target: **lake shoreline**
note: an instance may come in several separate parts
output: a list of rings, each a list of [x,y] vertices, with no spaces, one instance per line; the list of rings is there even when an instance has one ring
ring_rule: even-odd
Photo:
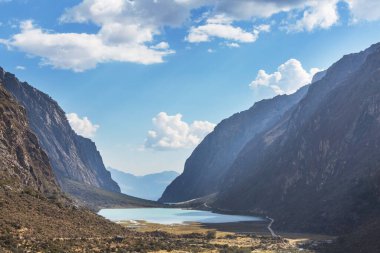
[[[142,230],[152,232],[156,230],[160,231],[173,232],[172,229],[183,231],[186,233],[193,233],[195,227],[199,228],[200,230],[207,231],[211,230],[223,233],[241,234],[258,236],[287,238],[294,240],[316,240],[327,241],[334,240],[336,236],[310,233],[301,233],[285,231],[275,231],[276,236],[273,236],[268,226],[271,222],[270,218],[266,218],[250,215],[246,215],[242,216],[237,214],[228,214],[229,216],[244,217],[250,217],[256,220],[242,220],[226,222],[189,221],[166,223],[159,223],[139,218],[131,218],[110,220],[130,228],[139,230],[138,228],[145,226],[146,230]],[[180,209],[184,211],[207,212],[217,215],[228,215],[225,213],[218,213],[212,210],[207,211],[191,208],[180,208]],[[179,208],[125,208],[128,210],[137,210],[141,212],[143,211],[151,211],[152,209],[165,210],[165,209],[178,210]],[[116,210],[114,209],[106,209],[109,210]]]

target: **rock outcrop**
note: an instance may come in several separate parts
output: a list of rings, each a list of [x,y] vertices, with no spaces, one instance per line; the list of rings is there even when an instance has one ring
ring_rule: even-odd
[[[40,146],[36,136],[30,131],[24,108],[18,104],[8,92],[6,92],[0,81],[0,168],[1,178],[0,176],[1,186],[5,189],[12,189],[19,192],[27,189],[44,194],[46,196],[51,196],[60,192],[51,169],[48,157]]]
[[[25,109],[32,131],[37,135],[42,147],[46,152],[49,158],[57,181],[64,191],[68,190],[67,181],[75,181],[91,187],[95,187],[114,192],[120,192],[120,189],[116,182],[112,180],[110,173],[106,170],[101,157],[94,143],[89,139],[80,136],[75,133],[70,126],[64,112],[58,104],[52,98],[28,84],[24,82],[20,82],[13,74],[5,72],[0,67],[0,82],[2,82],[6,90],[13,95],[16,99]]]

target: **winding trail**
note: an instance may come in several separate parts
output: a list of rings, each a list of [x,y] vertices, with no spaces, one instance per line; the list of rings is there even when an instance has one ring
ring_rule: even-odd
[[[267,227],[273,238],[274,237],[278,237],[277,233],[276,235],[275,233],[271,227],[274,222],[274,219],[271,218],[267,216],[266,218],[270,220],[270,222]]]
[[[204,201],[203,206],[209,209],[213,209],[205,202]]]

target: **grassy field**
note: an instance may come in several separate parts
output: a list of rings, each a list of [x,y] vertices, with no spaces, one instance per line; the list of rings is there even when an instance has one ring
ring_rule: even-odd
[[[146,234],[159,232],[160,233],[181,237],[184,244],[191,244],[199,249],[197,252],[263,252],[272,253],[298,252],[300,251],[308,253],[316,252],[314,249],[333,238],[319,235],[291,234],[284,234],[284,237],[273,238],[267,229],[267,222],[246,222],[228,223],[212,224],[192,223],[165,225],[153,223],[148,223],[144,221],[125,221],[118,223],[136,232]],[[188,241],[191,237],[204,238],[199,241]],[[189,251],[171,251],[169,252],[187,252]],[[153,251],[156,252],[168,252],[166,251]]]

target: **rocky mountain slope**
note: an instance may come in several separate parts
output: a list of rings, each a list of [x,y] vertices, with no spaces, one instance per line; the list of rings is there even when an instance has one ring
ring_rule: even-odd
[[[300,230],[324,233],[345,233],[380,213],[380,193],[379,189],[380,159],[380,43],[362,52],[346,56],[329,68],[325,77],[311,85],[307,94],[281,122],[265,133],[250,141],[239,155],[222,182],[224,186],[217,198],[215,205],[221,208],[237,210],[249,210],[274,217],[278,228],[301,231]]]
[[[155,201],[159,199],[166,188],[179,174],[173,171],[164,171],[159,173],[149,174],[142,176],[137,176],[130,173],[123,172],[112,168],[107,168],[111,173],[112,178],[117,182],[121,189],[121,192],[129,195],[141,198]]]
[[[0,81],[0,153],[1,185],[5,188],[11,189],[15,191],[20,191],[26,188],[43,193],[47,196],[51,196],[60,192],[51,170],[48,157],[39,145],[37,138],[29,129],[24,108],[17,104],[10,94],[7,93]]]
[[[284,113],[270,126],[250,137],[227,168],[220,165],[215,168],[218,183],[211,184],[214,194],[197,199],[203,201],[214,210],[255,214],[272,217],[275,221],[273,227],[278,230],[321,233],[343,235],[332,247],[328,247],[325,252],[376,252],[380,250],[380,245],[375,238],[380,228],[380,134],[380,42],[361,52],[345,56],[323,73],[317,76],[305,95]],[[201,156],[197,157],[198,166],[190,167],[164,192],[162,200],[184,200],[210,193],[202,190],[202,175],[209,177],[208,170],[209,160],[221,147],[214,140],[213,145],[208,145]],[[236,131],[238,136],[245,136],[239,131],[248,127],[241,122],[229,130],[231,135]],[[208,136],[193,153],[194,158],[215,133]],[[193,187],[201,189],[199,193],[193,194]],[[226,140],[229,146],[235,141]],[[193,164],[190,157],[186,164]],[[225,136],[219,136],[220,143]],[[214,132],[220,131],[221,125]],[[218,160],[225,161],[223,157]]]
[[[300,101],[307,91],[307,86],[292,95],[284,95],[254,103],[254,106],[247,110],[236,114],[218,124],[212,133],[211,133],[199,144],[187,160],[185,164],[184,172],[169,185],[161,197],[160,201],[165,202],[176,202],[189,200],[211,194],[217,192],[221,186],[220,183],[228,170],[240,152],[249,140],[273,127],[290,108]]]
[[[42,150],[35,134],[30,130],[25,109],[17,103],[5,89],[0,80],[0,214],[0,252],[63,252],[54,247],[54,238],[92,237],[116,235],[125,233],[123,228],[100,217],[93,213],[75,206],[60,190],[56,182],[46,153]],[[71,244],[67,240],[66,245]]]
[[[24,82],[20,82],[13,74],[6,72],[0,68],[0,80],[3,84],[6,90],[12,94],[21,105],[25,108],[31,128],[38,138],[41,143],[42,148],[46,151],[51,163],[57,181],[64,191],[71,189],[67,185],[69,181],[74,181],[79,182],[90,187],[97,187],[106,190],[116,192],[120,192],[120,188],[112,179],[110,173],[106,170],[101,157],[94,143],[89,139],[80,136],[75,133],[70,126],[67,120],[64,112],[56,102],[52,98]]]

